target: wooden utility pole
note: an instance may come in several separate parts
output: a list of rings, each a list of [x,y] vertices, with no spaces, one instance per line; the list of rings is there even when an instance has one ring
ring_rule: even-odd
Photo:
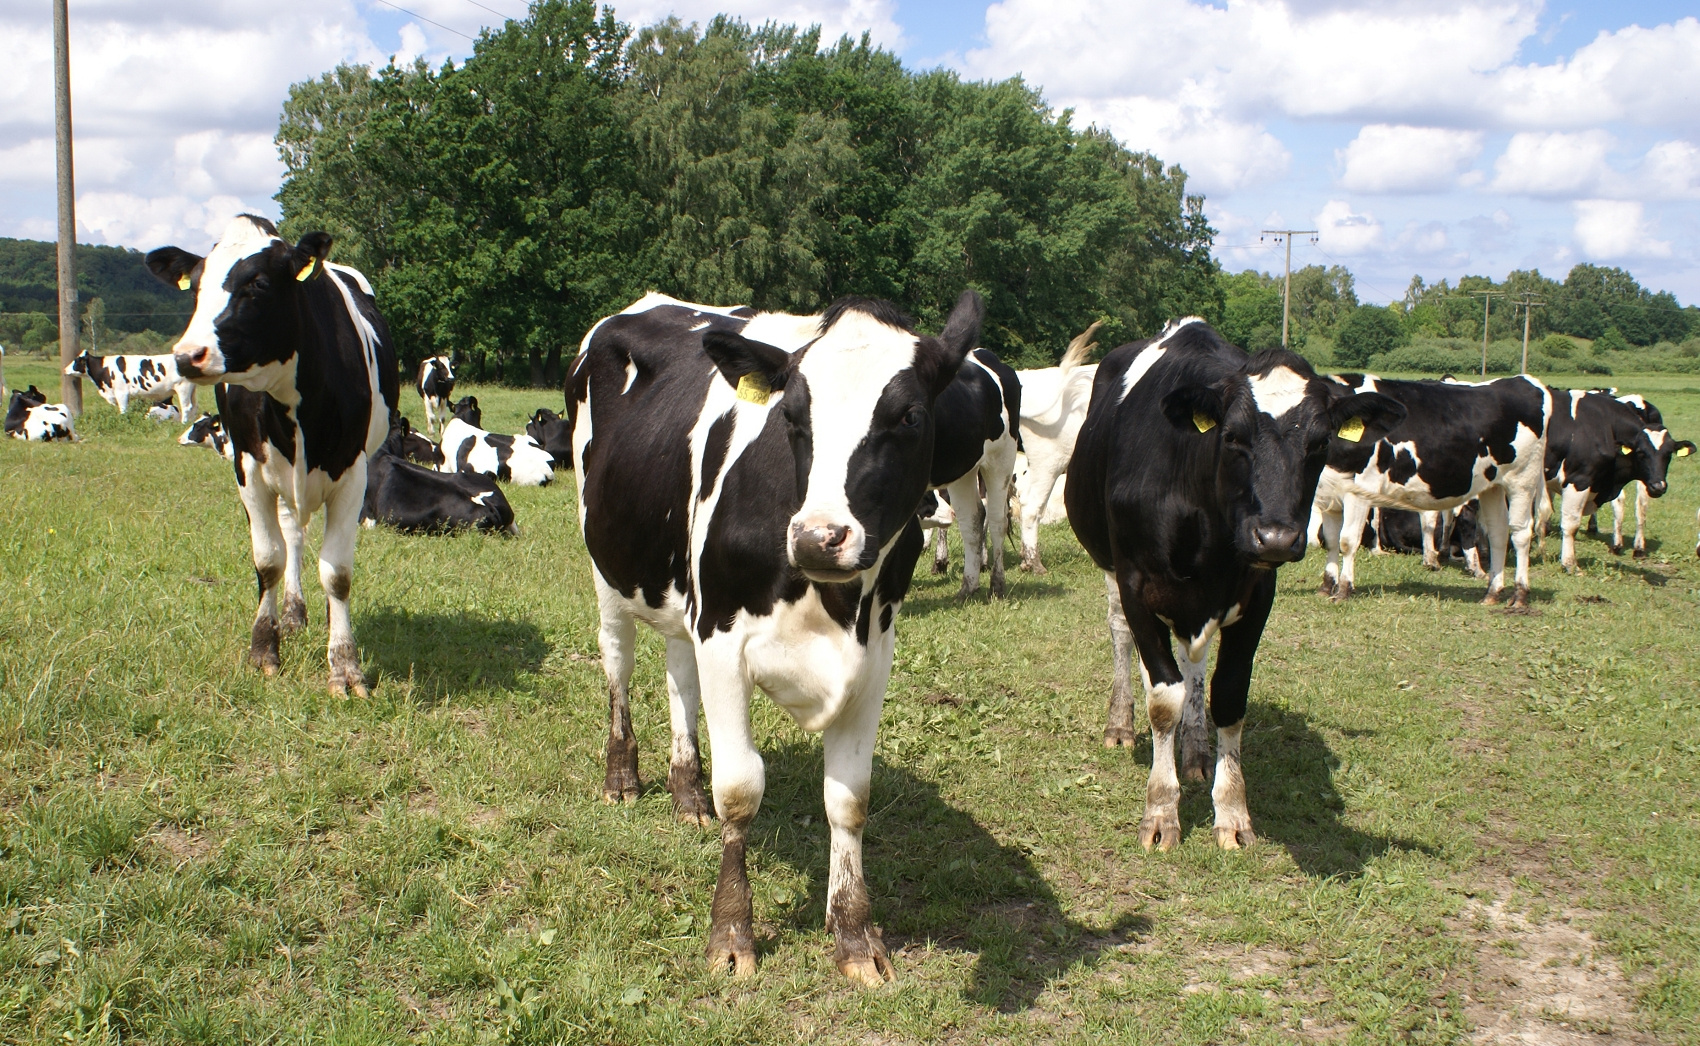
[[[1283,310],[1282,347],[1289,348],[1290,296],[1291,259],[1291,238],[1295,235],[1310,235],[1314,244],[1317,230],[1261,230],[1260,241],[1265,236],[1275,236],[1278,242],[1285,242],[1286,256],[1283,289]]]
[[[55,65],[56,151],[58,214],[57,272],[61,370],[78,356],[79,318],[77,314],[78,297],[76,286],[74,192],[67,0],[53,0]],[[62,399],[73,416],[80,416],[82,409],[80,377],[62,373],[61,380]]]
[[[1523,309],[1525,318],[1522,355],[1521,373],[1527,375],[1527,366],[1528,346],[1530,331],[1530,324],[1533,307],[1543,307],[1546,303],[1533,300],[1531,295],[1526,293],[1517,304]]]
[[[1492,296],[1505,296],[1505,292],[1491,291],[1469,292],[1474,296],[1481,296],[1484,300],[1484,310],[1483,333],[1481,375],[1485,380],[1487,373],[1489,308]]]

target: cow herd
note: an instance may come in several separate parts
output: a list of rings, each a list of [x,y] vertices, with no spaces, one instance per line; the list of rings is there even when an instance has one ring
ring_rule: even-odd
[[[1105,579],[1113,675],[1103,740],[1114,747],[1135,741],[1135,655],[1154,747],[1139,841],[1167,851],[1180,840],[1180,779],[1213,780],[1214,839],[1229,851],[1255,842],[1242,766],[1242,731],[1256,650],[1275,601],[1277,569],[1318,541],[1327,548],[1322,591],[1337,601],[1352,595],[1359,546],[1420,548],[1427,564],[1485,547],[1486,602],[1528,605],[1531,546],[1558,497],[1564,569],[1575,569],[1575,535],[1584,517],[1612,504],[1620,532],[1626,488],[1637,485],[1637,553],[1647,500],[1664,494],[1671,458],[1692,454],[1645,399],[1608,390],[1555,392],[1527,375],[1480,383],[1323,375],[1285,349],[1247,355],[1195,317],[1090,360],[1094,323],[1051,369],[1016,372],[979,344],[984,304],[968,290],[933,334],[885,301],[847,297],[812,316],[693,304],[652,293],[591,327],[567,373],[563,414],[540,408],[516,435],[487,433],[475,398],[454,399],[454,361],[432,356],[416,372],[426,435],[402,418],[397,354],[364,275],[328,261],[330,237],[315,232],[290,245],[267,220],[238,216],[205,258],[168,246],[146,256],[155,275],[195,294],[193,317],[170,357],[82,357],[71,365],[116,406],[173,399],[184,421],[193,418],[195,385],[213,385],[219,413],[194,420],[179,442],[211,447],[232,461],[260,590],[247,656],[268,675],[278,671],[280,636],[303,626],[302,537],[314,512],[326,512],[319,578],[329,604],[328,683],[332,693],[366,693],[348,610],[361,520],[410,532],[518,531],[501,484],[543,485],[570,468],[600,621],[598,637],[609,702],[603,798],[630,801],[641,792],[630,692],[639,622],[663,636],[672,737],[666,785],[679,820],[719,828],[722,850],[706,948],[713,967],[748,975],[756,960],[746,847],[767,783],[750,716],[757,688],[825,743],[824,801],[830,837],[826,915],[839,969],[853,981],[879,985],[894,973],[872,913],[862,858],[875,741],[896,644],[895,620],[932,531],[954,525],[962,532],[964,597],[989,573],[992,596],[1004,595],[1004,543],[1017,504],[1021,569],[1043,574],[1039,523],[1061,510]],[[51,438],[61,421],[33,388],[10,399],[5,430],[24,439]],[[698,723],[705,719],[714,756],[705,786]]]

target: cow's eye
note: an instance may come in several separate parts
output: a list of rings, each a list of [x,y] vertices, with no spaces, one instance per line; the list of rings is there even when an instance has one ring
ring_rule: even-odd
[[[925,418],[925,413],[920,407],[912,407],[906,413],[901,421],[901,425],[906,428],[912,428],[917,427],[922,424]]]

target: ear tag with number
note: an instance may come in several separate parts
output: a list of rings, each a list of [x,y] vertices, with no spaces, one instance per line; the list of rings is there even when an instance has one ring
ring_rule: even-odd
[[[1633,453],[1633,449],[1627,445],[1620,445],[1620,456],[1628,456]]]
[[[1689,447],[1682,447],[1677,450],[1676,455],[1678,457],[1685,457],[1690,455],[1691,451]]]
[[[737,397],[741,400],[764,406],[768,403],[771,393],[771,389],[766,380],[759,374],[753,372],[741,375],[737,389]]]
[[[1341,425],[1337,432],[1338,437],[1348,442],[1356,443],[1362,440],[1365,430],[1364,421],[1360,418],[1351,418]]]
[[[298,282],[306,282],[313,274],[317,264],[316,258],[309,261],[308,265],[295,277]]]
[[[189,276],[186,274],[181,276],[177,282],[177,286],[179,290],[189,290],[191,286],[191,281]]]
[[[1192,419],[1195,426],[1201,434],[1207,432],[1216,426],[1216,420],[1201,412],[1195,412]]]

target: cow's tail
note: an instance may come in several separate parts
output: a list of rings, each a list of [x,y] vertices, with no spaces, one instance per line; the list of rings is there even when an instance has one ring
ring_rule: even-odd
[[[1070,342],[1059,365],[1059,380],[1052,398],[1041,405],[1027,405],[1022,415],[1035,425],[1048,426],[1055,423],[1060,417],[1070,397],[1072,375],[1078,368],[1086,363],[1097,344],[1092,338],[1103,322],[1095,320],[1087,329]]]
[[[1059,364],[1059,368],[1065,376],[1075,368],[1087,362],[1092,351],[1097,348],[1097,343],[1092,341],[1092,337],[1101,326],[1103,321],[1094,321],[1087,329],[1071,341]]]

